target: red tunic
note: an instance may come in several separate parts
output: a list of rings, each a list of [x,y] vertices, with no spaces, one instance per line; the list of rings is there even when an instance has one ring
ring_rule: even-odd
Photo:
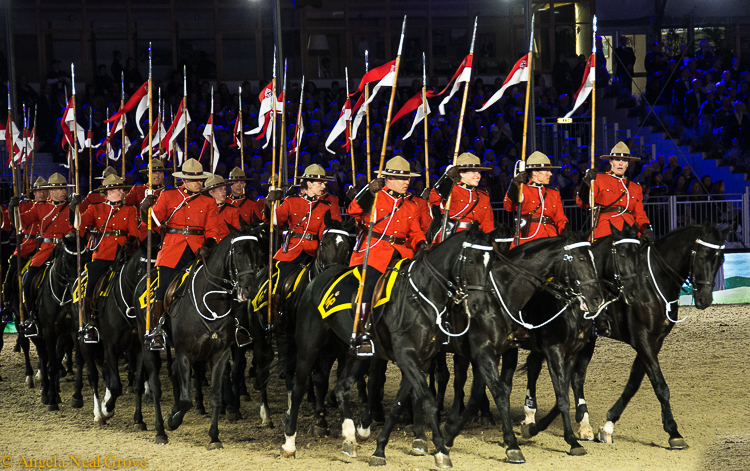
[[[432,221],[431,208],[430,204],[421,197],[417,195],[410,194],[407,198],[416,204],[418,208],[418,218],[420,227],[426,234]]]
[[[29,225],[22,222],[22,232],[25,237],[21,243],[21,247],[20,256],[25,259],[29,259],[36,249],[36,238],[31,238],[28,236],[36,236],[39,232],[39,223],[34,223]],[[21,214],[30,210],[35,204],[39,204],[42,202],[26,201],[21,201],[19,204],[19,211]],[[13,254],[18,255],[18,248]]]
[[[221,242],[222,239],[229,235],[230,231],[227,225],[227,223],[233,226],[234,228],[239,229],[240,223],[240,213],[239,209],[227,203],[217,206],[218,233],[217,242]]]
[[[255,215],[258,220],[263,220],[264,201],[253,201],[245,197],[233,198],[231,196],[225,201],[237,209],[239,216],[248,224],[253,224],[253,215]]]
[[[194,253],[203,245],[206,238],[218,238],[218,224],[217,207],[214,198],[199,193],[190,194],[183,185],[178,189],[170,189],[163,192],[152,209],[152,217],[154,224],[159,227],[166,223],[167,228],[203,230],[203,234],[176,234],[167,232],[162,243],[162,248],[158,254],[155,266],[175,267],[188,245]]]
[[[92,205],[100,204],[106,201],[106,199],[101,192],[97,191],[91,191],[82,201],[79,206],[79,212],[82,214]]]
[[[341,211],[339,199],[335,196],[329,193],[327,193],[322,196],[323,200],[330,202],[331,217],[335,219],[340,221],[342,220],[341,215]]]
[[[8,211],[6,206],[4,205],[0,205],[0,209],[2,213],[2,221],[0,224],[0,230],[8,232],[12,230],[12,226],[9,217]]]
[[[371,213],[365,213],[355,199],[349,206],[348,212],[360,225],[368,226],[372,216],[376,223],[373,229],[373,233],[384,234],[380,236],[373,236],[369,254],[368,265],[383,273],[386,270],[395,250],[404,258],[411,258],[414,254],[414,249],[420,241],[425,241],[425,235],[420,227],[417,203],[409,200],[391,190],[386,186],[377,196],[376,206],[372,208]],[[350,263],[351,267],[362,265],[364,261],[367,240],[363,239],[358,249],[354,251]],[[406,240],[404,241],[394,241],[384,240],[389,236]],[[381,222],[377,221],[385,217]]]
[[[125,197],[124,201],[126,205],[135,206],[138,219],[140,222],[140,205],[145,197],[146,189],[147,189],[146,185],[137,185],[132,187]],[[147,238],[147,225],[139,223],[140,237],[141,242]],[[158,201],[158,197],[164,189],[171,189],[171,187],[162,186],[153,190],[153,193]],[[152,225],[152,230],[156,229]]]
[[[51,239],[60,239],[70,232],[74,229],[70,224],[68,218],[68,206],[66,202],[62,202],[55,204],[51,201],[34,204],[32,208],[21,214],[21,221],[23,226],[38,224],[42,232],[41,237]],[[52,242],[42,242],[39,249],[32,259],[31,266],[38,267],[47,262],[55,247],[56,243]]]
[[[319,241],[325,228],[324,217],[330,209],[332,218],[341,221],[340,214],[334,212],[329,200],[324,197],[317,199],[313,199],[306,196],[289,196],[276,209],[276,224],[280,226],[287,226],[287,231],[293,231],[285,252],[283,245],[274,256],[274,260],[285,261],[292,261],[304,252],[314,257],[317,252]],[[309,234],[312,239],[304,238],[304,234]]]
[[[494,228],[494,218],[489,197],[485,192],[458,183],[453,186],[451,194],[450,217],[460,223],[471,223],[477,220],[480,224],[480,228],[485,232],[491,232]],[[445,204],[440,196],[434,188],[430,193],[430,206],[439,205],[443,214],[445,209]],[[468,227],[457,227],[456,232],[468,229]]]
[[[81,223],[80,227],[82,236],[88,228],[93,227],[101,234],[112,231],[123,231],[122,235],[102,236],[97,247],[91,247],[94,251],[92,260],[101,260],[114,261],[118,247],[123,245],[129,236],[140,236],[136,216],[137,210],[133,207],[120,204],[114,205],[107,203],[92,204],[81,216]]]
[[[614,204],[609,210],[618,210],[613,212],[600,213],[594,233],[594,239],[608,236],[611,232],[610,222],[621,231],[625,223],[632,225],[635,221],[639,228],[645,224],[649,224],[649,220],[644,210],[643,203],[643,198],[641,186],[625,178],[618,177],[612,174],[599,174],[593,183],[595,192],[594,199],[596,207],[602,207]],[[585,208],[590,207],[583,203],[578,195],[576,199],[578,205]]]
[[[554,237],[560,234],[568,220],[563,211],[563,205],[558,191],[547,188],[541,185],[531,184],[523,184],[522,217],[530,217],[538,220],[544,216],[550,218],[554,224],[535,222],[528,222],[528,236],[520,238],[520,244],[536,239],[547,237]],[[506,194],[504,201],[504,208],[515,213],[517,207]]]

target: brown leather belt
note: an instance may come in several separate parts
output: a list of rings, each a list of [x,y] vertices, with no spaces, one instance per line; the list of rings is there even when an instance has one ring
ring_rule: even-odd
[[[62,241],[64,239],[60,238],[43,238],[39,239],[40,243],[52,243],[56,244]]]
[[[110,231],[106,231],[102,233],[101,232],[101,237],[106,237],[110,236],[119,237],[127,235],[127,231],[123,230],[112,230]]]
[[[292,239],[296,238],[306,240],[315,241],[319,240],[317,235],[318,234],[293,232],[291,235]]]
[[[405,245],[406,242],[406,238],[397,237],[393,235],[386,235],[381,233],[373,232],[371,237],[380,239],[382,236],[382,240],[383,240],[391,244],[398,245]]]
[[[550,225],[555,225],[555,223],[553,219],[547,216],[542,216],[541,218],[537,217],[531,217],[527,215],[522,217],[529,223],[538,223]]]
[[[186,236],[191,235],[196,235],[201,236],[205,233],[204,229],[180,228],[172,228],[168,227],[166,232],[169,234],[178,234]]]
[[[605,207],[599,206],[601,213],[627,213],[632,215],[632,212],[625,207],[619,205],[615,205],[610,207]]]

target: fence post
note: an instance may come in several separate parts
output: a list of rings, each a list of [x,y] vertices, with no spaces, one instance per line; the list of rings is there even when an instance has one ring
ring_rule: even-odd
[[[746,187],[746,190],[742,197],[742,241],[745,247],[749,247],[750,245],[750,187]]]
[[[677,229],[677,214],[676,207],[677,209],[676,201],[677,203],[676,196],[673,195],[668,197],[669,199],[669,230],[671,231]]]

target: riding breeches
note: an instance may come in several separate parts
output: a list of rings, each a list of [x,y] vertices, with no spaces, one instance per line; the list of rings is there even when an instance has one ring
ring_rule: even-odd
[[[23,278],[23,286],[24,300],[28,303],[30,300],[31,293],[33,280],[40,271],[44,270],[47,264],[42,265],[37,267],[33,266],[29,266]],[[27,303],[27,307],[32,310],[34,309],[33,306],[29,306]]]
[[[86,264],[85,269],[86,282],[85,287],[84,296],[91,298],[95,294],[93,291],[98,281],[107,271],[114,261],[97,259]]]
[[[276,265],[278,268],[278,281],[274,289],[274,294],[281,294],[278,290],[283,288],[283,286],[287,278],[301,265],[305,265],[309,263],[312,257],[304,252],[302,252],[298,257],[291,261],[277,261]]]
[[[187,245],[182,255],[173,269],[165,266],[157,266],[158,276],[158,283],[155,294],[155,301],[163,301],[165,297],[167,289],[174,274],[182,270],[195,260],[195,253],[191,250],[189,245]]]

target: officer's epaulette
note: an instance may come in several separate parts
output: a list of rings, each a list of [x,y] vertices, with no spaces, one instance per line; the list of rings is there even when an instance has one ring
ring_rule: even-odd
[[[166,187],[166,185],[162,191],[164,192],[173,191],[177,191],[180,189],[178,188],[170,187]]]
[[[477,193],[482,194],[489,197],[489,192],[487,190],[483,189],[477,189]]]

